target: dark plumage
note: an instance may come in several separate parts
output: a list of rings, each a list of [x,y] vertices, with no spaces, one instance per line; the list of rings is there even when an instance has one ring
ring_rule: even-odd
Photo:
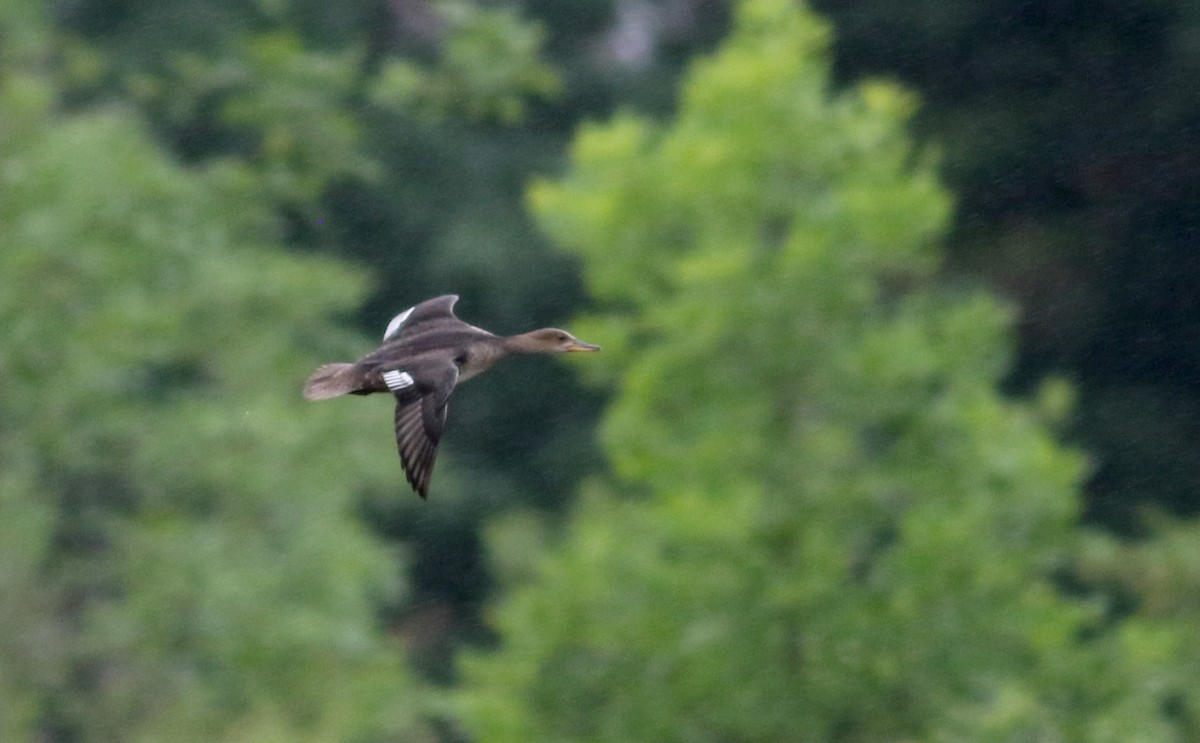
[[[581,342],[562,329],[546,328],[515,336],[498,336],[459,320],[452,311],[459,297],[449,294],[422,302],[392,319],[379,349],[353,363],[333,363],[318,367],[303,389],[305,399],[320,400],[347,394],[390,392],[396,397],[395,428],[398,449],[409,483],[422,498],[426,497],[439,442],[445,425],[448,400],[456,385],[488,369],[499,360],[513,354],[600,350],[598,346]]]

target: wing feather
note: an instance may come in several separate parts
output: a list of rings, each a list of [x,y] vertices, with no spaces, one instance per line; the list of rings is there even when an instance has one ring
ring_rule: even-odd
[[[395,393],[396,405],[394,425],[398,450],[408,482],[422,499],[426,498],[437,454],[437,447],[444,429],[448,408],[448,398],[457,382],[458,372],[452,363],[438,370],[428,369],[414,370],[413,375],[417,381],[414,389],[406,389]]]
[[[453,308],[458,299],[458,295],[443,295],[420,303],[395,316],[388,324],[383,339],[386,344],[412,334],[423,325],[431,321],[448,319],[455,320],[459,319],[453,314]]]

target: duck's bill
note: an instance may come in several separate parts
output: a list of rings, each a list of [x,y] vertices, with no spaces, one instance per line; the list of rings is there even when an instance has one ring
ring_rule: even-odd
[[[586,343],[580,341],[575,341],[567,347],[567,351],[572,352],[591,352],[600,351],[600,346]]]

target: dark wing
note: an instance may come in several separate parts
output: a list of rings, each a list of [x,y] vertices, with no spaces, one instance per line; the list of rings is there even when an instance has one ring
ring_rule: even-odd
[[[399,314],[392,319],[385,332],[383,341],[387,343],[423,330],[422,326],[439,321],[449,320],[458,322],[458,318],[453,314],[453,308],[458,299],[458,295],[443,295],[420,303]]]
[[[418,381],[414,389],[396,393],[395,430],[398,450],[408,482],[422,499],[426,498],[439,443],[445,424],[448,407],[448,399],[457,381],[458,371],[452,364],[435,371],[422,370],[416,374]]]
[[[405,404],[398,394],[395,416],[395,428],[398,449],[408,482],[422,499],[426,498],[441,435],[444,427],[448,406],[435,407],[431,396],[417,398]]]

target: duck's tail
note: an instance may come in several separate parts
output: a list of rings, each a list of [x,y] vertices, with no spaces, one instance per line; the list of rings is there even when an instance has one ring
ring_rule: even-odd
[[[358,380],[354,372],[354,365],[350,363],[331,363],[319,367],[308,379],[303,390],[303,397],[309,400],[319,400],[332,398],[349,393],[356,389]]]

